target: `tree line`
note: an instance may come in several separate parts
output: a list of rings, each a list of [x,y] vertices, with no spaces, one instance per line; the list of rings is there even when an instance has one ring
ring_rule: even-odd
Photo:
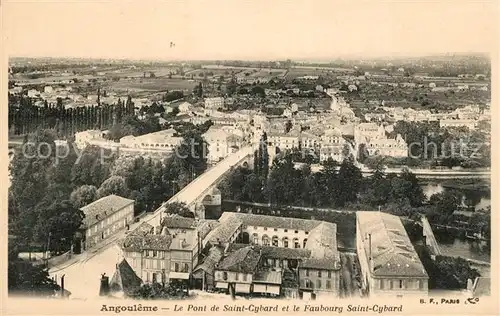
[[[34,99],[23,95],[17,96],[9,94],[9,104],[8,125],[10,133],[16,135],[22,135],[35,132],[38,128],[47,129],[53,129],[57,132],[58,136],[66,138],[71,137],[77,132],[92,129],[108,129],[120,122],[126,117],[133,116],[135,111],[133,102],[130,96],[125,102],[119,99],[117,103],[112,105],[105,104],[101,104],[98,95],[97,105],[85,107],[65,108],[62,99],[58,99],[57,104],[49,103],[45,100],[43,106],[36,106]]]

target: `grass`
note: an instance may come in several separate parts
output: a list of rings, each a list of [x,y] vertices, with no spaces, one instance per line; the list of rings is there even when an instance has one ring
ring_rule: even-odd
[[[122,80],[115,82],[109,82],[109,87],[113,89],[122,90],[126,90],[138,92],[141,91],[155,91],[178,90],[189,90],[193,89],[196,83],[185,80],[179,79],[157,78],[140,78],[142,79]]]

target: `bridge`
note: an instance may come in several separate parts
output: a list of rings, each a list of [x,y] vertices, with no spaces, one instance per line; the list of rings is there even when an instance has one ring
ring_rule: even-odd
[[[185,187],[178,192],[160,207],[152,213],[146,215],[141,222],[147,222],[154,226],[159,225],[161,216],[160,214],[166,210],[165,205],[169,203],[178,202],[184,203],[199,217],[204,217],[198,211],[201,206],[201,202],[206,195],[215,187],[232,168],[249,161],[250,158],[253,158],[254,151],[253,147],[249,146],[241,149],[234,153],[233,153],[196,178]]]
[[[422,225],[423,229],[423,237],[424,235],[426,245],[427,245],[431,252],[431,255],[434,256],[442,255],[438,244],[431,227],[425,215],[422,215],[421,220]]]

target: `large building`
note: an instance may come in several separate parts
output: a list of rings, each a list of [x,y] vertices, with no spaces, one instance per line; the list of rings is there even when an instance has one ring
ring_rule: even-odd
[[[207,237],[209,245],[225,248],[223,260],[215,269],[215,287],[229,293],[248,293],[278,295],[285,295],[294,297],[313,298],[324,295],[338,296],[340,283],[340,257],[337,249],[336,230],[335,224],[320,221],[250,214],[225,212],[219,220],[220,225],[215,228]]]
[[[145,150],[153,151],[172,152],[175,148],[181,144],[183,138],[176,136],[176,131],[173,129],[169,129],[160,131],[139,136],[133,136],[131,135],[120,138],[120,144],[122,148],[129,148]]]
[[[224,108],[224,98],[222,97],[215,97],[213,98],[207,98],[204,100],[204,104],[206,109],[214,109],[216,110],[220,108]]]
[[[365,154],[372,156],[375,155],[379,156],[402,157],[408,157],[408,147],[405,141],[399,133],[395,139],[389,138],[386,136],[385,129],[382,125],[378,125],[374,123],[362,123],[355,127],[354,135],[354,139],[357,147],[363,144],[366,150]]]
[[[226,157],[230,154],[236,151],[241,147],[243,142],[243,138],[239,136],[229,132],[225,128],[221,127],[216,127],[212,126],[203,136],[208,145],[208,154],[207,158],[209,162],[217,162]]]
[[[132,200],[115,195],[109,195],[80,208],[84,215],[83,223],[81,228],[85,231],[85,237],[83,247],[85,251],[97,245],[106,240],[117,232],[126,228],[133,222],[134,216],[134,200]]]
[[[357,251],[362,273],[361,281],[362,287],[370,296],[395,297],[401,297],[411,295],[422,297],[428,294],[428,275],[417,254],[399,217],[385,213],[365,211],[356,213],[356,237]]]
[[[194,218],[186,218],[175,215],[167,215],[162,220],[161,225],[155,227],[145,222],[132,232],[128,234],[126,238],[119,243],[124,257],[137,275],[141,278],[144,283],[159,282],[163,282],[167,283],[171,280],[180,280],[190,285],[193,270],[198,263],[198,259],[201,251],[206,244],[205,236],[218,223],[215,221],[195,220]]]

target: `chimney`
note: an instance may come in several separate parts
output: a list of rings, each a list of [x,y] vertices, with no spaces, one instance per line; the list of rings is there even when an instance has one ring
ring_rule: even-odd
[[[107,296],[109,293],[110,288],[109,287],[109,277],[105,275],[105,273],[104,272],[101,276],[100,290],[99,293],[100,296]]]
[[[184,248],[186,245],[186,239],[183,238],[181,241],[180,246],[181,244],[181,248]]]

